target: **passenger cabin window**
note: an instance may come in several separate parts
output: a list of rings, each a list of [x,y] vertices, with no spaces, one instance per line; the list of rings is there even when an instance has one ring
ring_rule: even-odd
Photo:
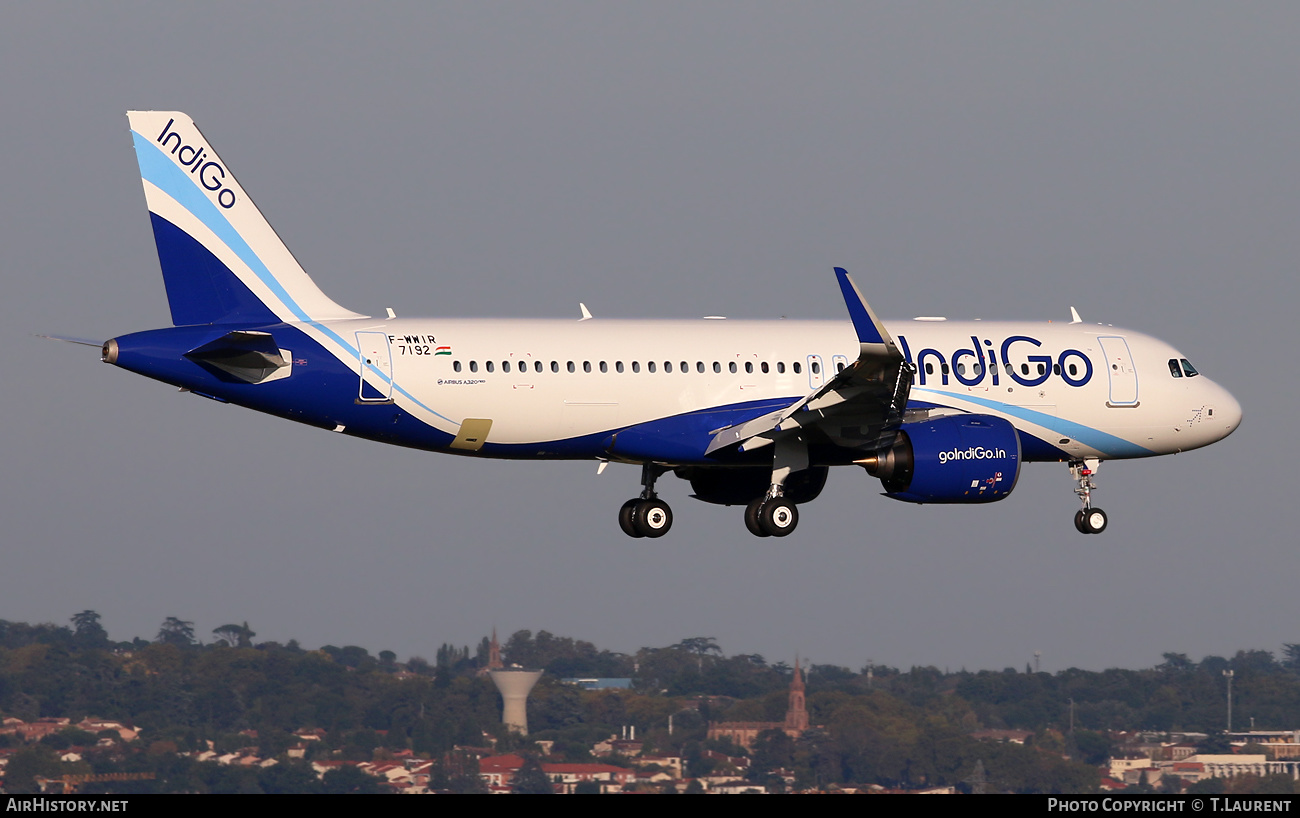
[[[453,370],[456,372],[461,372],[462,370],[461,362],[457,360],[453,362]]]
[[[485,364],[486,371],[490,373],[494,371],[494,361],[486,361]]]
[[[540,360],[535,362],[534,369],[537,374],[543,372],[543,364]]]
[[[477,373],[478,369],[478,365],[476,361],[469,361],[469,371],[472,373]]]
[[[592,371],[591,364],[589,361],[584,361],[582,366],[584,373],[589,373]]]
[[[802,370],[801,363],[795,361],[792,365],[792,370],[794,374],[800,374]]]
[[[747,374],[753,374],[753,362],[746,362],[745,366],[745,370]]]
[[[502,361],[502,371],[505,373],[509,373],[511,370],[510,361]]]
[[[607,373],[608,371],[607,363],[604,360],[599,363],[599,369],[601,373]]]
[[[927,375],[934,375],[934,368],[932,363],[928,362],[925,365],[925,370]]]
[[[777,362],[777,374],[785,374],[785,362]]]
[[[1179,365],[1179,361],[1176,359],[1169,359],[1168,365],[1171,376],[1175,378],[1182,378],[1183,375]]]
[[[769,374],[769,366],[767,362],[762,362],[760,366],[761,366],[761,370],[763,374]]]
[[[570,374],[575,372],[575,363],[572,361],[567,361],[567,370]]]
[[[624,367],[622,362],[618,360],[615,365],[616,372],[620,373],[624,373]],[[601,371],[604,371],[603,367]]]
[[[737,371],[737,366],[734,361],[729,363],[729,369],[730,373],[735,374]]]

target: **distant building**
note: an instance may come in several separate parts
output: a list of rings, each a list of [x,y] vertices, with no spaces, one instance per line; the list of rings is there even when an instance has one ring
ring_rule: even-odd
[[[630,689],[632,685],[632,678],[565,678],[560,681],[569,684],[574,684],[585,690]]]
[[[789,702],[785,720],[781,722],[711,722],[708,729],[707,737],[711,739],[728,739],[747,750],[752,748],[761,733],[770,730],[778,730],[793,738],[798,738],[810,725],[805,699],[805,685],[799,661],[797,657],[789,693]]]
[[[1002,729],[985,729],[971,733],[971,738],[980,741],[999,743],[1013,743],[1022,745],[1033,736],[1033,731]]]
[[[1263,748],[1270,760],[1289,760],[1300,759],[1300,731],[1244,731],[1226,734],[1229,740],[1235,746],[1257,745]]]
[[[622,787],[637,780],[635,772],[628,769],[601,763],[544,763],[540,764],[545,775],[555,783],[558,792],[571,793],[578,783],[589,781],[598,782],[604,791],[619,792]],[[515,776],[524,763],[524,757],[513,754],[482,758],[479,763],[480,776],[492,791],[508,791]]]

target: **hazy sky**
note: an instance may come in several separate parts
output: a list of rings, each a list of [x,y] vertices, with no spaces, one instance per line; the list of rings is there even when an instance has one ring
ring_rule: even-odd
[[[0,154],[0,313],[5,341],[0,619],[62,622],[86,607],[100,611],[112,638],[151,637],[167,615],[194,621],[199,634],[244,619],[264,639],[346,644],[432,658],[441,642],[473,643],[489,630],[544,629],[624,652],[710,635],[727,651],[858,666],[1023,667],[1041,649],[1043,670],[1153,665],[1166,650],[1201,655],[1299,642],[1295,506],[1294,351],[1300,251],[1300,8],[1294,4],[700,3],[44,3],[8,4],[0,24],[0,96],[8,116]],[[664,540],[630,540],[618,530],[617,507],[638,490],[638,468],[577,463],[486,462],[384,447],[203,400],[100,363],[95,350],[34,339],[38,331],[102,338],[170,323],[124,111],[135,107],[187,111],[321,287],[343,305],[369,314],[576,317],[581,300],[599,317],[846,317],[830,267],[847,266],[881,316],[1068,320],[1070,304],[1086,319],[1139,329],[1171,342],[1243,403],[1243,428],[1214,447],[1178,456],[1104,465],[1097,500],[1112,520],[1103,536],[1081,537],[1070,523],[1077,504],[1065,465],[1030,464],[1009,500],[986,507],[916,507],[888,500],[861,470],[838,469],[790,539],[752,538],[736,509],[699,504],[675,477],[660,482],[677,522]]]

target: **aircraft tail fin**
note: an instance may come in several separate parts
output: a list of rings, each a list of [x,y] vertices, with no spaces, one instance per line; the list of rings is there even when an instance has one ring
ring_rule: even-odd
[[[188,116],[179,112],[131,111],[128,115],[174,324],[301,322],[360,317],[330,300],[308,276]]]

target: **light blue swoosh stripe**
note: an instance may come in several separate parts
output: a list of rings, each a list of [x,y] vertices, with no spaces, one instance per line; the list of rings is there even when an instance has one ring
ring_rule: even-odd
[[[1064,436],[1079,441],[1092,448],[1115,457],[1136,457],[1156,454],[1154,452],[1117,436],[1053,415],[989,399],[968,395],[955,395],[942,391],[914,387],[912,392],[923,392],[939,396],[971,402],[997,411],[1059,432]]]
[[[179,166],[150,140],[133,130],[132,136],[142,177],[169,195],[206,226],[234,253],[238,256],[302,323],[308,324],[332,339],[356,359],[361,360],[360,351],[328,327],[316,322],[295,301],[228,220]],[[370,366],[371,370],[409,400],[437,417],[455,425],[459,425],[421,402],[377,368]]]
[[[207,227],[252,270],[255,275],[281,300],[300,321],[307,322],[313,320],[294,300],[238,232],[188,175],[151,141],[137,132],[131,131],[142,176],[174,199]]]

